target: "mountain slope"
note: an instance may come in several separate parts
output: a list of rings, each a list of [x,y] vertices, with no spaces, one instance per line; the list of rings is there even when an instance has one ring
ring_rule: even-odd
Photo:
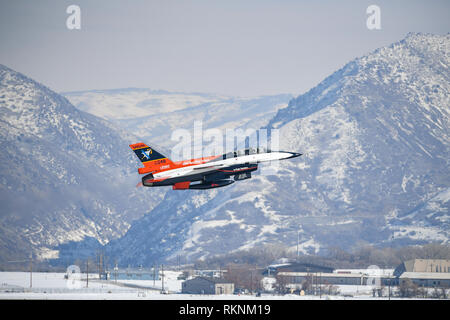
[[[168,149],[174,146],[177,142],[171,140],[171,135],[174,130],[181,128],[193,131],[194,121],[202,121],[203,129],[216,128],[223,130],[227,128],[245,128],[250,127],[255,129],[265,125],[274,116],[278,109],[285,107],[292,96],[288,94],[248,98],[232,97],[213,94],[172,92],[157,90],[130,88],[128,89],[98,90],[79,92],[69,92],[63,93],[77,108],[117,124],[125,130],[140,137],[145,141],[153,141]],[[182,160],[175,157],[173,160]]]
[[[111,242],[108,247],[112,255],[119,256],[121,263],[150,263],[155,260],[170,259],[180,254],[195,258],[251,247],[259,243],[280,242],[295,247],[299,231],[301,251],[322,251],[337,245],[347,249],[364,242],[379,245],[391,245],[429,241],[448,242],[449,236],[450,141],[449,132],[450,83],[449,60],[450,35],[409,34],[405,39],[350,62],[308,92],[290,101],[288,107],[279,110],[268,126],[280,129],[280,149],[305,153],[303,157],[282,162],[277,175],[255,175],[252,179],[218,190],[167,193],[163,202],[132,226],[124,237]]]
[[[93,238],[101,245],[125,233],[132,221],[152,209],[161,198],[159,193],[143,192],[134,188],[137,181],[136,168],[138,163],[127,146],[137,139],[105,121],[76,109],[63,97],[31,79],[0,64],[0,143],[1,147],[0,160],[0,200],[2,204],[0,214],[0,260],[4,261],[29,255],[31,249],[38,258],[57,257],[59,244]]]

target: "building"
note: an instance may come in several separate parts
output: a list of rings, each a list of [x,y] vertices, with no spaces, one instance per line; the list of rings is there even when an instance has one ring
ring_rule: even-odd
[[[394,276],[399,277],[405,272],[428,273],[450,273],[450,260],[446,259],[412,259],[402,263],[396,268],[394,272]]]
[[[183,271],[183,275],[179,277],[179,280],[184,280],[197,277],[216,278],[223,278],[227,271],[228,270],[217,269],[219,270],[199,270],[190,269]]]
[[[279,272],[276,276],[286,277],[286,282],[292,285],[301,285],[305,281],[309,280],[310,282],[320,284],[343,285],[365,285],[367,280],[367,275],[362,274],[348,273],[341,274],[335,273],[323,273],[293,272]]]
[[[392,276],[392,269],[349,269],[347,270],[336,270],[332,272],[279,272],[276,276],[286,277],[286,282],[290,284],[290,287],[299,288],[303,282],[308,281],[315,284],[334,285],[356,285],[360,286],[367,285],[395,285]]]
[[[407,279],[411,280],[415,284],[421,287],[450,287],[450,260],[446,259],[412,259],[414,260],[409,260],[402,263],[395,269],[394,274],[397,280],[397,284],[403,284]]]
[[[192,279],[184,281],[182,284],[182,293],[197,294],[233,294],[234,290],[234,283],[233,283],[222,278],[198,277]]]
[[[450,288],[450,273],[426,272],[403,272],[399,278],[399,284],[401,285],[407,279],[411,280],[412,282],[420,287],[427,287]]]
[[[413,259],[401,263],[395,270],[389,269],[359,269],[337,270],[331,273],[327,272],[300,272],[282,271],[279,269],[277,275],[284,277],[291,288],[299,288],[303,282],[308,281],[315,284],[348,285],[368,285],[395,286],[403,284],[408,279],[420,287],[427,287],[450,288],[450,260],[442,259]]]
[[[159,268],[131,268],[129,267],[124,269],[120,268],[116,268],[106,273],[106,279],[109,280],[161,280],[161,276]]]
[[[275,265],[268,266],[262,274],[267,276],[274,275],[280,272],[297,272],[314,273],[318,272],[327,273],[331,273],[335,270],[330,267],[319,265],[308,263],[300,263],[294,262],[290,263]]]
[[[203,277],[210,278],[208,277],[215,278],[222,278],[226,270],[194,270],[193,272],[195,277]]]

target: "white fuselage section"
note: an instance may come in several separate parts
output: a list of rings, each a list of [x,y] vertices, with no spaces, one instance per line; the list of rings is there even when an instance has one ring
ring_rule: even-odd
[[[196,165],[189,165],[185,167],[177,168],[172,170],[168,170],[154,174],[154,179],[165,178],[174,178],[183,176],[187,176],[196,173],[202,173],[241,164],[247,164],[245,163],[254,164],[264,162],[280,160],[290,158],[296,155],[295,153],[279,151],[271,151],[273,152],[262,153],[258,153],[247,155],[242,155],[234,157],[230,157],[225,159],[219,160],[215,160],[200,164]],[[187,160],[186,163],[190,163]]]

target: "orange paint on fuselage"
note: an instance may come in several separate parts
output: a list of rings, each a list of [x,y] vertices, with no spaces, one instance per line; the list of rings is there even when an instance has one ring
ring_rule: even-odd
[[[184,182],[175,183],[172,187],[173,190],[182,190],[189,189],[190,181],[182,181]]]
[[[145,162],[144,164],[144,168],[139,168],[138,170],[139,174],[153,173],[157,173],[180,168],[185,167],[196,165],[203,164],[217,158],[218,156],[211,156],[209,157],[205,157],[193,159],[174,162],[167,158]]]

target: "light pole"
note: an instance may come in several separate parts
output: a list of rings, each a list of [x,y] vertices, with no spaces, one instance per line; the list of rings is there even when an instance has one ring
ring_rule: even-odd
[[[161,267],[162,275],[162,291],[164,294],[164,267],[162,263]]]
[[[391,285],[391,276],[389,276],[388,283],[388,300],[390,300],[391,296],[391,287],[390,289]]]
[[[251,286],[250,290],[252,295],[253,293],[253,272],[254,271],[250,270],[251,280],[250,284]]]
[[[154,264],[153,266],[153,286],[155,287],[156,272],[156,269]]]
[[[89,278],[89,257],[86,261],[86,270],[87,274],[86,281],[86,288],[88,288]]]
[[[30,288],[32,288],[32,253],[30,253]]]
[[[116,261],[114,269],[115,279],[116,284],[117,282],[117,278],[118,266],[117,261]]]
[[[321,283],[322,281],[321,272],[318,274],[320,275],[319,282],[319,290],[320,300],[321,298],[322,293],[321,288],[322,288]]]

